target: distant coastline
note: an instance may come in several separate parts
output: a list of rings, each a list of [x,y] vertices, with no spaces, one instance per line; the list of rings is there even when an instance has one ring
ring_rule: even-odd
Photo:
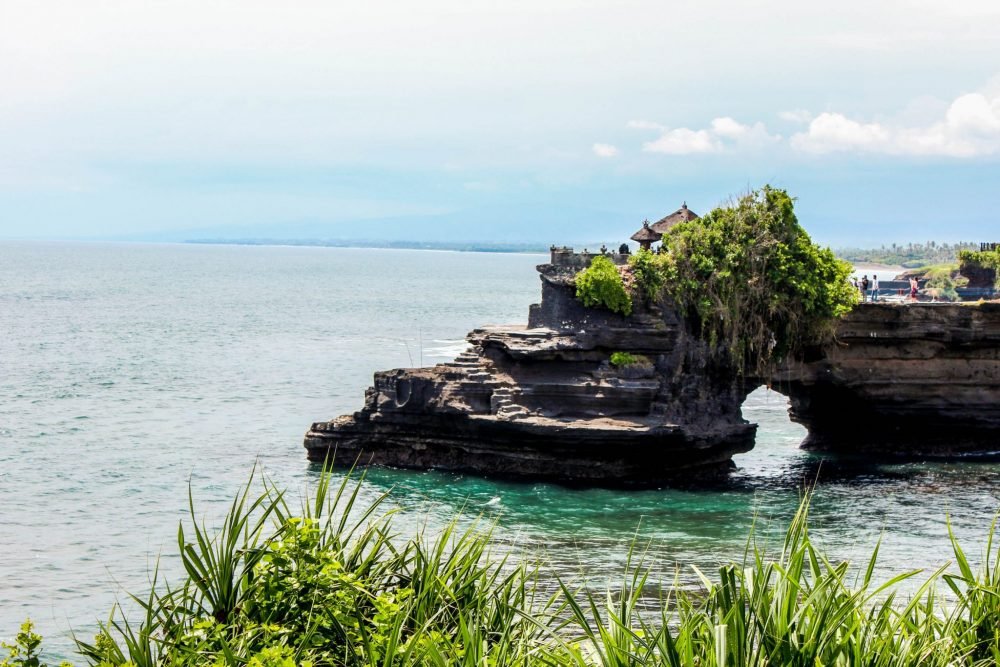
[[[280,239],[191,239],[183,241],[187,244],[272,246],[334,247],[341,248],[408,249],[415,250],[438,250],[462,252],[545,254],[549,251],[549,247],[538,243],[466,242],[377,241],[349,240]]]
[[[550,252],[550,246],[537,242],[452,241],[378,240],[357,240],[254,238],[196,238],[181,241],[185,244],[217,245],[276,246],[354,248],[422,250],[465,252],[529,254],[544,254]],[[864,270],[903,271],[910,268],[957,261],[957,251],[979,246],[970,242],[950,244],[929,242],[925,244],[910,244],[905,247],[894,245],[890,248],[883,246],[878,249],[836,248],[832,249],[836,256]],[[601,242],[560,244],[595,250],[601,246]]]

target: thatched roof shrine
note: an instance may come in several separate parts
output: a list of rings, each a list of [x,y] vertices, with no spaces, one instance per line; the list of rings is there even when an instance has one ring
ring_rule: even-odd
[[[633,240],[638,242],[643,249],[649,250],[652,243],[661,240],[662,234],[654,230],[651,226],[648,220],[646,220],[640,229],[630,237]]]
[[[654,223],[650,227],[654,232],[658,232],[661,236],[669,230],[673,226],[681,222],[685,222],[700,218],[697,214],[687,208],[685,201],[679,209]]]

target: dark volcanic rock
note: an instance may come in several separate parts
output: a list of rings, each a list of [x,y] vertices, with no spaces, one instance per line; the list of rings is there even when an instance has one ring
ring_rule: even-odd
[[[816,449],[859,450],[874,454],[919,454],[948,455],[1000,451],[1000,303],[966,304],[923,304],[908,305],[870,304],[857,308],[838,325],[837,342],[813,352],[813,360],[790,363],[774,377],[774,386],[791,397],[790,417],[806,426],[810,433],[803,446]]]
[[[641,485],[688,483],[723,475],[732,467],[731,455],[752,449],[756,427],[742,419],[740,407],[748,392],[767,381],[791,398],[791,417],[809,428],[808,447],[887,453],[992,451],[1000,424],[1000,305],[866,304],[841,321],[836,341],[784,365],[772,378],[742,379],[728,363],[728,355],[689,335],[675,311],[655,304],[640,304],[628,319],[603,310],[585,308],[573,297],[572,276],[578,266],[553,251],[553,263],[540,266],[543,300],[531,308],[528,327],[492,327],[474,330],[467,337],[471,347],[451,363],[420,369],[399,369],[377,373],[361,410],[352,415],[313,424],[304,441],[311,460],[321,461],[335,454],[337,462],[441,469],[507,477],[546,479],[572,484]],[[650,362],[633,369],[613,369],[607,360],[615,350],[643,356]]]
[[[723,475],[731,468],[731,455],[751,449],[756,427],[742,419],[739,408],[745,395],[732,384],[731,369],[711,364],[705,344],[688,336],[674,314],[646,307],[627,319],[606,311],[585,308],[573,297],[572,272],[545,264],[539,268],[543,284],[543,302],[532,307],[530,327],[493,327],[474,330],[466,337],[472,347],[451,363],[423,369],[400,369],[377,373],[362,410],[351,416],[314,424],[304,440],[311,460],[323,460],[335,451],[339,463],[362,462],[414,468],[434,468],[509,477],[550,479],[568,483],[616,485],[690,481]],[[646,356],[651,363],[641,369],[614,369],[607,361],[614,350]]]
[[[985,267],[968,263],[963,263],[960,268],[960,274],[968,279],[967,288],[993,289],[996,281],[996,270],[991,267]]]

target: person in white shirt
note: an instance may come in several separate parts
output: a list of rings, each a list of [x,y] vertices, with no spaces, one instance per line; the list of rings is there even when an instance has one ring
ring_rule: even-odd
[[[872,302],[877,302],[879,294],[879,282],[877,276],[873,274],[872,285]]]

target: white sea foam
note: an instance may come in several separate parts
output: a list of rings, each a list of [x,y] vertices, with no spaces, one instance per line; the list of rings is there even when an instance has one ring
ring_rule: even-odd
[[[431,341],[432,345],[425,345],[423,352],[423,356],[425,361],[429,359],[436,360],[451,360],[469,348],[468,342],[464,339],[459,339],[455,340],[435,340]]]

